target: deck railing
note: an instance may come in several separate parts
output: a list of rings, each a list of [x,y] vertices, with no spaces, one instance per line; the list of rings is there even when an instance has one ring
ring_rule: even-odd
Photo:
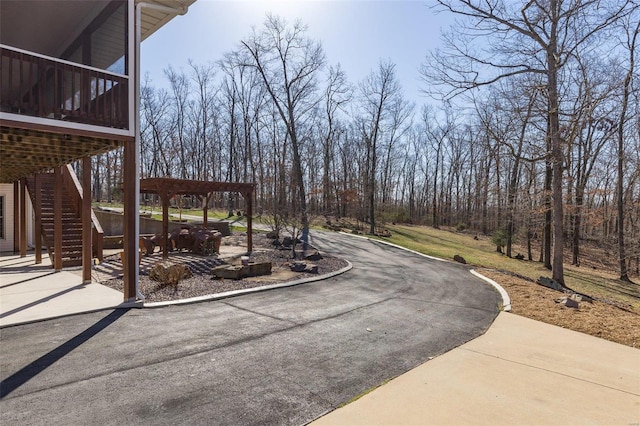
[[[126,76],[30,52],[0,44],[0,67],[1,71],[0,88],[0,111],[37,117],[53,119],[120,129],[128,129],[128,77]]]
[[[83,189],[71,165],[68,164],[62,167],[62,171],[63,183],[70,195],[74,210],[80,219],[82,216]],[[101,261],[103,260],[104,240],[104,231],[97,217],[91,208],[92,238],[92,254]]]

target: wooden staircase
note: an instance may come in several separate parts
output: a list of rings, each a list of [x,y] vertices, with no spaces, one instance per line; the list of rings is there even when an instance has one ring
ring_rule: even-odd
[[[62,267],[82,266],[82,223],[80,209],[82,197],[77,179],[71,167],[67,166],[63,170],[62,201],[62,253]],[[54,248],[54,173],[41,173],[40,177],[41,193],[41,217],[43,241],[46,247],[53,265],[56,254]],[[92,234],[92,255],[102,260],[103,231],[92,212],[93,229]],[[34,178],[27,178],[27,186],[32,202],[35,206],[35,189]]]

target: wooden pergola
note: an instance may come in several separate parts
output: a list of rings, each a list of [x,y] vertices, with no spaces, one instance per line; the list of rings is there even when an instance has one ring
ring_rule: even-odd
[[[206,228],[208,220],[207,215],[209,199],[214,192],[236,192],[241,194],[245,200],[246,204],[247,230],[247,251],[252,253],[252,208],[253,196],[256,184],[252,183],[216,182],[168,178],[147,178],[145,179],[140,179],[140,193],[157,194],[160,198],[162,203],[163,213],[163,235],[164,241],[163,258],[168,259],[169,236],[168,231],[169,216],[168,212],[170,200],[174,195],[195,195],[199,200],[203,202],[203,224]]]

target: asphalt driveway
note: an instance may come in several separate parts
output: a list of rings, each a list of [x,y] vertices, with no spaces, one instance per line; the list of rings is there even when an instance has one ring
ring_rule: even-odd
[[[471,275],[463,265],[435,261],[370,241],[337,234],[317,232],[312,240],[322,250],[351,260],[353,270],[327,280],[212,302],[163,308],[107,311],[0,329],[0,365],[0,423],[5,424],[231,424],[236,425],[305,424],[370,389],[484,333],[497,315],[501,297],[492,287]]]

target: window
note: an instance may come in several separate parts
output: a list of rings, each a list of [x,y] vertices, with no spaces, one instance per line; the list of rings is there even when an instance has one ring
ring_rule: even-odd
[[[5,239],[5,228],[4,224],[5,220],[5,196],[0,196],[0,239]]]

